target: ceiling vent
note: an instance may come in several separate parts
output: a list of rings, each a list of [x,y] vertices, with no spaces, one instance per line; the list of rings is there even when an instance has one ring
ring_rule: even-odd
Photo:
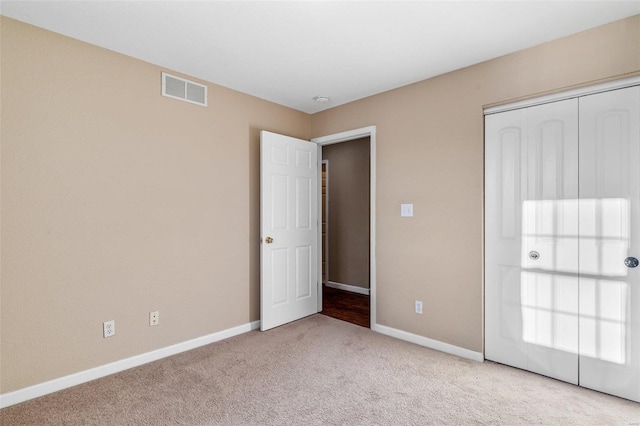
[[[197,83],[175,76],[162,72],[162,95],[168,97],[181,100],[203,106],[207,107],[207,86]]]

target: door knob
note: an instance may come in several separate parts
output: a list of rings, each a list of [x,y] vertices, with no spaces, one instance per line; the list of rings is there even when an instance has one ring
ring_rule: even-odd
[[[624,261],[625,265],[630,268],[634,268],[638,266],[639,264],[639,262],[637,258],[633,257],[627,257]]]
[[[265,240],[267,244],[269,244],[273,243],[273,238],[269,237],[268,238],[267,236]]]
[[[529,258],[533,260],[537,260],[540,256],[540,254],[536,251],[530,251],[529,254]]]

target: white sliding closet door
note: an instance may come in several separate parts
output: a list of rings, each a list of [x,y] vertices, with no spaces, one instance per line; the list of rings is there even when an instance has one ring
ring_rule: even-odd
[[[524,369],[528,367],[527,349],[523,337],[523,324],[521,306],[521,279],[522,271],[521,260],[522,238],[522,203],[526,199],[527,167],[526,155],[527,149],[526,110],[520,109],[485,117],[485,263],[485,358]]]
[[[573,383],[578,382],[578,241],[576,237],[578,230],[578,123],[577,100],[573,99],[527,108],[528,152],[527,197],[523,202],[521,263],[523,267],[521,275],[521,313],[523,320],[523,338],[527,345],[528,370]]]
[[[640,88],[638,86],[580,98],[580,285],[580,385],[640,402],[640,267],[625,266],[625,258],[640,258]]]
[[[640,205],[640,86],[634,86],[485,116],[486,171],[485,202],[485,358],[640,402]]]
[[[578,128],[577,101],[575,99],[487,116],[485,121],[486,137],[486,265],[485,309],[486,358],[574,383],[578,382],[578,242],[576,238],[578,230]]]

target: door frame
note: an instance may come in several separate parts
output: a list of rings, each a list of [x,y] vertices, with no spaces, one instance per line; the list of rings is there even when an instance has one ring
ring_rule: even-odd
[[[321,163],[320,176],[320,180],[322,177],[322,167],[325,167],[326,173],[326,184],[325,207],[321,214],[325,215],[325,232],[327,236],[326,239],[326,247],[323,243],[323,240],[320,241],[320,246],[319,248],[321,253],[320,260],[321,258],[320,268],[322,269],[322,255],[324,255],[326,260],[326,270],[327,281],[328,283],[329,271],[329,236],[328,238],[329,230],[329,160],[322,160],[322,154],[320,147],[318,154]],[[322,203],[323,194],[320,192],[320,203]],[[325,283],[321,278],[320,287]],[[319,219],[322,227],[322,215]],[[322,228],[319,233],[322,237]],[[321,275],[325,272],[323,269],[320,275]],[[321,190],[322,188],[322,182],[320,182]],[[320,309],[321,307],[321,299],[320,301]],[[322,205],[319,206],[322,210]],[[318,295],[321,296],[321,291]]]
[[[626,88],[640,84],[640,76],[634,76],[585,86],[541,96],[535,96],[531,98],[519,101],[508,101],[504,103],[485,105],[482,112],[484,116],[492,114],[544,104],[579,97],[595,94],[608,91]]]
[[[319,148],[318,158],[319,188],[319,201],[318,206],[319,212],[319,219],[322,212],[321,197],[322,146],[345,142],[366,137],[370,137],[370,183],[369,187],[370,195],[370,252],[369,256],[370,260],[370,328],[374,330],[376,323],[376,210],[376,126],[374,125],[311,139],[311,142],[318,144]],[[318,228],[318,239],[320,246],[320,250],[318,250],[319,264],[321,266],[322,258],[321,225]],[[318,285],[318,312],[322,311],[322,285]],[[322,268],[319,268],[318,282],[322,284]]]

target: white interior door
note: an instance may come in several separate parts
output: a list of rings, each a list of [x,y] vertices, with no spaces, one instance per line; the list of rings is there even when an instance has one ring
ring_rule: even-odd
[[[640,402],[640,268],[625,266],[625,258],[640,258],[640,86],[580,97],[580,275],[580,385]]]
[[[578,187],[577,183],[578,139],[577,100],[568,100],[487,116],[485,121],[486,137],[486,255],[485,301],[486,335],[485,356],[490,359],[574,383],[578,383],[578,266],[577,249]]]
[[[262,130],[261,135],[261,330],[267,330],[318,312],[318,257],[317,253],[318,215],[318,146],[314,143],[268,132]]]

